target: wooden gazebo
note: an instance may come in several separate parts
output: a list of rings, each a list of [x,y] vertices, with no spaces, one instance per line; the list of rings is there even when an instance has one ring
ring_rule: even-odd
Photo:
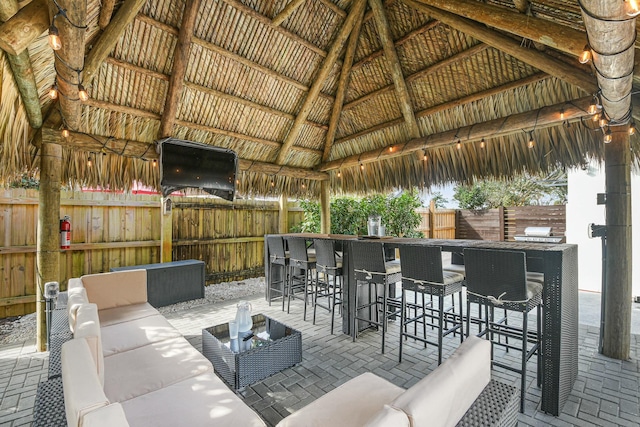
[[[628,358],[631,304],[630,169],[639,160],[631,98],[633,88],[636,41],[635,1],[555,0],[286,0],[264,1],[236,0],[36,0],[21,2],[10,0],[0,3],[0,48],[4,51],[0,132],[0,179],[5,183],[26,172],[39,174],[41,184],[38,251],[39,281],[56,280],[60,184],[95,186],[129,190],[134,182],[158,188],[156,140],[171,136],[236,150],[240,159],[238,189],[244,195],[282,194],[321,197],[325,230],[329,229],[328,204],[330,192],[364,193],[402,187],[425,187],[451,181],[467,182],[487,176],[506,177],[525,171],[534,173],[578,166],[588,159],[605,160],[607,177],[607,228],[610,260],[616,259],[616,268],[608,268],[607,323],[605,355]]]

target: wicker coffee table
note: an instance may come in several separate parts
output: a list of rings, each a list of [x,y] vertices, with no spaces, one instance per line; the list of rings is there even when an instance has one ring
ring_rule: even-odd
[[[242,352],[232,351],[229,336],[228,324],[217,325],[202,330],[202,346],[204,356],[211,361],[217,374],[224,379],[232,389],[241,389],[302,361],[301,332],[261,314],[252,315],[254,338],[246,346],[251,348]],[[235,341],[232,346],[237,349]]]

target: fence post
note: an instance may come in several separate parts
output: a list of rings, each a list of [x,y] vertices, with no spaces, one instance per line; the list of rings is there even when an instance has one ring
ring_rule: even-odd
[[[432,199],[430,202],[429,211],[429,238],[434,238],[435,236],[435,200]]]
[[[288,218],[288,195],[284,192],[280,195],[279,202],[279,220],[278,233],[283,234],[288,233],[289,229],[288,228],[289,219]]]
[[[499,227],[499,231],[500,241],[504,241],[505,239],[505,213],[504,206],[499,206],[498,209]]]

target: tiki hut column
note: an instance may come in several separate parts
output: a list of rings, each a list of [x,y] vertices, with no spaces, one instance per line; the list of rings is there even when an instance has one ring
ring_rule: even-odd
[[[607,233],[606,284],[602,294],[605,301],[603,318],[604,324],[602,353],[606,356],[623,360],[628,359],[630,354],[630,338],[632,299],[631,263],[632,255],[631,222],[630,154],[628,127],[631,113],[631,100],[636,32],[636,21],[628,15],[630,3],[617,0],[582,0],[581,5],[583,18],[587,32],[601,96],[604,115],[609,122],[606,133],[611,135],[611,142],[605,146],[606,229]]]
[[[60,145],[43,143],[41,147],[39,200],[37,237],[37,245],[36,310],[37,314],[36,339],[36,345],[37,351],[46,351],[46,344],[47,340],[46,327],[45,304],[43,295],[44,283],[51,281],[60,281],[59,267],[59,247],[60,243],[59,234],[60,199],[62,155],[62,149]]]
[[[331,233],[330,203],[330,182],[325,180],[320,182],[321,188],[320,197],[321,219],[321,228],[320,232],[326,234]]]
[[[603,295],[605,299],[604,316],[605,321],[602,352],[606,356],[618,359],[625,360],[629,358],[630,352],[631,319],[632,303],[632,230],[630,158],[630,145],[629,136],[626,126],[613,129],[611,143],[605,145],[605,170],[607,249],[606,268],[606,288]]]

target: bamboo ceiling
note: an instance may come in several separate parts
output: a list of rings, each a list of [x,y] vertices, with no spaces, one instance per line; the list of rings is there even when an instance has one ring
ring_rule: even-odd
[[[316,196],[322,179],[329,179],[333,191],[361,193],[413,186],[424,187],[447,182],[466,182],[487,176],[506,177],[525,171],[533,173],[578,166],[588,158],[602,158],[602,132],[586,113],[585,101],[597,88],[592,68],[579,63],[568,47],[545,46],[540,40],[554,40],[565,28],[576,40],[586,36],[577,0],[503,0],[475,1],[478,5],[547,22],[550,33],[534,41],[517,36],[518,31],[495,30],[483,24],[430,8],[430,0],[199,0],[114,1],[86,0],[85,25],[84,84],[91,98],[85,102],[68,99],[53,101],[47,96],[50,86],[64,78],[54,67],[54,53],[47,43],[46,30],[30,42],[28,50],[44,122],[43,131],[32,128],[5,53],[1,59],[2,85],[0,112],[0,180],[5,182],[26,171],[38,172],[39,143],[56,141],[64,146],[63,183],[126,190],[136,181],[157,188],[159,176],[153,144],[168,126],[170,136],[233,149],[241,159],[238,190],[245,195],[275,195],[284,191],[295,196]],[[197,8],[188,50],[180,43],[183,13],[193,3]],[[56,136],[69,122],[66,104],[81,103],[79,125],[68,139]],[[134,12],[103,58],[98,53],[126,11]],[[187,50],[181,82],[171,78]],[[632,136],[634,164],[638,165],[638,141]],[[567,121],[560,118],[560,110],[575,109]],[[32,4],[45,3],[55,12],[54,1],[32,0]],[[176,101],[171,104],[171,86],[178,89]],[[63,8],[73,1],[56,0]],[[373,6],[382,2],[381,15]],[[513,123],[506,118],[524,117]]]

